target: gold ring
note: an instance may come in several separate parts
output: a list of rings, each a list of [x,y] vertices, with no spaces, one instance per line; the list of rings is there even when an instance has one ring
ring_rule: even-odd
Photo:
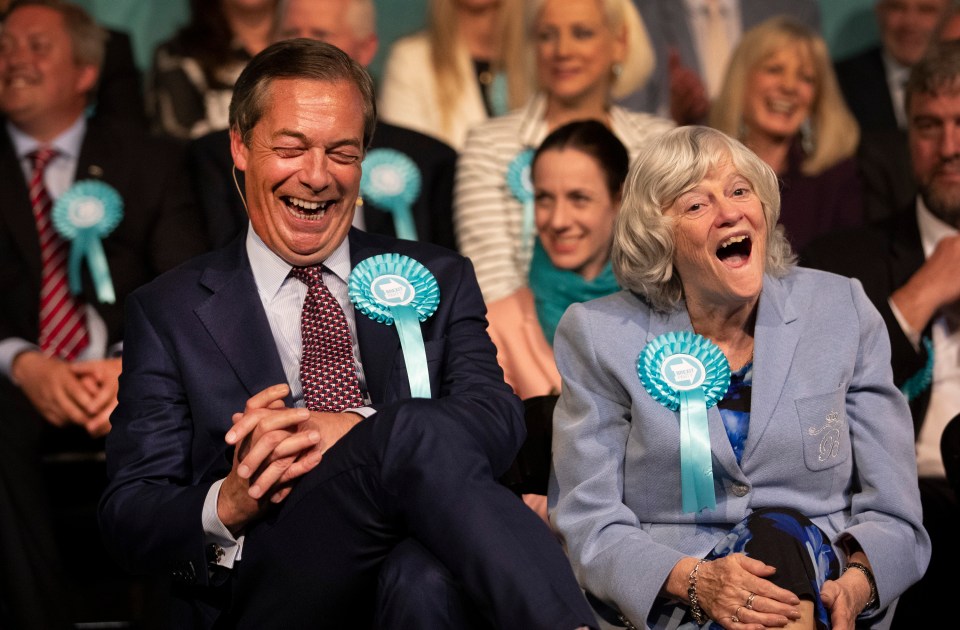
[[[735,615],[734,615],[730,617],[730,618],[733,623],[740,623],[740,619]]]
[[[753,610],[753,602],[756,596],[756,593],[751,592],[746,601],[745,608],[749,610]]]
[[[743,607],[742,606],[738,606],[733,616],[739,619],[740,612]]]

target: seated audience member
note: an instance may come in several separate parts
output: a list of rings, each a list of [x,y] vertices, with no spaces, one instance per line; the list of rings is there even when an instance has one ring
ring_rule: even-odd
[[[126,120],[139,125],[146,125],[141,76],[134,60],[130,36],[125,33],[111,29],[104,29],[107,34],[103,60],[97,86],[90,104],[94,114],[113,120]],[[2,30],[2,20],[11,5],[11,0],[0,0],[0,30]]]
[[[74,450],[100,450],[94,439],[110,431],[110,414],[115,406],[123,336],[122,316],[124,299],[134,289],[206,248],[179,148],[170,141],[151,138],[140,127],[116,122],[103,115],[86,119],[104,54],[105,34],[80,7],[57,0],[25,0],[13,4],[0,33],[0,243],[0,405],[4,409],[0,432],[0,626],[22,629],[66,627],[72,611],[71,593],[65,588],[39,458],[54,442]]]
[[[573,120],[594,119],[606,124],[633,156],[672,125],[670,121],[646,114],[629,112],[611,103],[611,99],[630,92],[643,82],[653,67],[652,51],[639,15],[629,0],[541,0],[527,4],[528,33],[536,52],[536,66],[540,93],[520,111],[489,121],[471,130],[465,147],[458,162],[454,191],[454,224],[460,251],[473,261],[485,300],[490,304],[526,286],[534,239],[533,199],[521,176],[532,152],[552,130]],[[583,61],[570,69],[569,54],[575,49]]]
[[[653,75],[644,87],[621,100],[620,104],[629,109],[662,113],[670,116],[679,124],[699,123],[706,119],[711,101],[719,93],[728,59],[743,32],[774,16],[789,15],[818,32],[820,27],[820,9],[817,0],[634,0],[652,37],[656,53],[657,64]]]
[[[148,78],[146,93],[148,115],[155,131],[182,139],[196,138],[212,131],[227,128],[228,108],[234,82],[247,61],[268,44],[277,0],[190,0],[191,21],[171,39],[158,46]]]
[[[500,300],[491,303],[488,308],[489,331],[498,351],[498,358],[507,382],[522,399],[560,393],[560,382],[551,347],[557,323],[569,305],[603,296],[618,290],[609,261],[614,221],[618,212],[622,187],[629,165],[627,151],[613,133],[599,121],[570,122],[550,133],[533,156],[531,171],[535,210],[534,217],[537,233],[529,276],[529,285]]]
[[[412,130],[379,121],[371,146],[371,160],[388,155],[389,160],[380,162],[387,172],[371,170],[372,164],[365,164],[368,178],[360,190],[364,198],[354,217],[354,225],[366,231],[433,243],[455,249],[452,219],[452,194],[456,155],[455,151],[438,140]],[[282,0],[277,7],[275,40],[302,37],[329,42],[339,47],[361,65],[368,65],[377,51],[376,18],[373,0]],[[189,150],[192,173],[214,247],[223,246],[247,228],[247,216],[240,190],[243,175],[234,171],[229,149],[229,132],[223,129],[192,141]],[[403,230],[401,212],[412,218],[413,235]],[[377,182],[385,177],[386,188],[375,189]]]
[[[838,228],[861,225],[862,197],[853,157],[859,137],[856,122],[844,105],[831,67],[825,42],[814,31],[789,18],[777,17],[758,25],[744,35],[732,56],[722,90],[711,110],[711,126],[739,139],[775,171],[782,183],[780,222],[793,248],[801,248],[816,236]]]
[[[468,130],[491,117],[503,115],[522,106],[530,96],[532,86],[525,68],[522,20],[523,0],[429,0],[426,30],[402,39],[393,44],[386,62],[378,106],[380,115],[388,122],[407,127],[438,138],[458,151],[463,149]]]
[[[911,67],[921,59],[933,38],[949,4],[949,0],[876,0],[875,9],[880,37],[878,45],[847,59],[838,61],[835,65],[837,79],[847,104],[864,133],[879,130],[906,129],[908,123],[904,109],[904,89]]]
[[[529,286],[488,305],[488,330],[497,348],[497,359],[504,371],[505,380],[528,406],[536,404],[545,405],[540,411],[552,409],[553,398],[537,403],[528,399],[544,396],[553,397],[560,392],[560,376],[556,368],[552,347],[557,322],[570,304],[604,296],[619,290],[609,260],[614,221],[618,212],[622,187],[629,165],[627,150],[613,133],[598,121],[586,120],[569,123],[553,131],[536,150],[531,167],[537,234],[529,276]],[[549,464],[549,430],[539,431],[528,419],[528,438],[521,453],[519,463],[522,471],[529,455],[536,462],[536,453],[545,453],[542,471],[531,471],[530,483],[543,485],[520,490],[524,501],[546,521],[546,477]]]
[[[937,626],[942,620],[938,606],[955,595],[955,568],[960,562],[960,540],[956,534],[960,515],[957,498],[946,479],[940,448],[941,436],[949,420],[960,412],[960,378],[956,357],[960,338],[956,325],[960,284],[956,281],[960,255],[960,184],[954,174],[960,164],[960,134],[955,122],[960,113],[960,42],[943,42],[913,66],[907,86],[908,139],[913,171],[920,193],[907,208],[899,209],[885,222],[819,239],[803,252],[803,263],[859,279],[875,307],[883,314],[891,344],[894,381],[908,397],[913,421],[924,523],[931,536],[933,553],[929,570],[921,582],[905,594],[897,611],[896,626],[907,628]]]
[[[856,281],[794,266],[790,247],[778,223],[778,180],[773,170],[739,142],[707,127],[683,127],[668,133],[639,157],[628,177],[613,240],[613,268],[625,291],[569,308],[558,328],[554,348],[564,386],[554,415],[553,468],[550,491],[551,520],[564,541],[576,574],[601,616],[630,627],[662,628],[722,626],[824,628],[883,627],[899,594],[922,575],[930,555],[930,542],[922,526],[906,402],[892,382],[884,323]]]
[[[937,39],[945,39],[937,33],[945,28],[949,37],[949,14],[954,11],[947,0],[878,0],[875,7],[880,34],[880,45],[835,64],[838,80],[846,101],[861,127],[861,138],[857,153],[858,168],[863,187],[865,223],[883,220],[893,212],[910,206],[917,195],[916,183],[913,178],[907,142],[907,121],[904,110],[904,88],[911,68]]]
[[[504,383],[485,327],[484,306],[468,260],[444,248],[366,233],[350,228],[361,179],[361,162],[375,126],[374,84],[362,67],[333,45],[302,38],[275,43],[251,60],[237,81],[231,108],[231,150],[238,170],[244,171],[250,225],[245,238],[182,266],[129,297],[123,380],[107,446],[109,482],[100,510],[104,537],[124,566],[133,571],[175,575],[181,602],[172,612],[174,627],[289,628],[393,627],[432,628],[463,627],[460,619],[446,619],[463,596],[475,604],[484,621],[503,628],[579,628],[595,624],[562,550],[546,526],[495,479],[509,466],[524,434],[519,401]],[[377,591],[377,580],[388,565],[402,577]]]

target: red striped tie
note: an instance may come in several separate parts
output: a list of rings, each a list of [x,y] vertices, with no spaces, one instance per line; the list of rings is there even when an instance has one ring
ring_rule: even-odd
[[[45,354],[72,361],[89,343],[83,310],[78,301],[70,293],[67,281],[66,261],[69,245],[56,231],[51,220],[52,202],[43,183],[44,170],[57,153],[55,149],[43,147],[28,155],[33,162],[33,171],[30,182],[29,193],[38,233],[41,253],[41,274],[39,344]]]

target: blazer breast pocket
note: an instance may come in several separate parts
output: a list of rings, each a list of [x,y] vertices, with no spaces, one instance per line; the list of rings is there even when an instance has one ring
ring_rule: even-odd
[[[829,469],[846,461],[850,456],[851,449],[845,407],[846,388],[842,386],[833,392],[794,400],[798,412],[805,464],[809,470],[816,471]]]

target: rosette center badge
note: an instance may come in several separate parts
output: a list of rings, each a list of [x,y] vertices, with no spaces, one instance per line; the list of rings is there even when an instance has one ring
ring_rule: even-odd
[[[376,300],[385,306],[399,306],[408,304],[416,297],[416,292],[412,284],[405,278],[401,276],[390,274],[376,277],[371,284],[371,291]]]
[[[68,218],[71,223],[78,228],[89,228],[94,226],[101,222],[105,215],[105,210],[103,202],[98,198],[90,196],[84,196],[76,199],[71,202],[67,209]]]
[[[692,355],[686,354],[676,354],[663,361],[661,368],[661,375],[668,384],[675,390],[686,391],[701,387],[706,377],[706,371],[701,361]]]

